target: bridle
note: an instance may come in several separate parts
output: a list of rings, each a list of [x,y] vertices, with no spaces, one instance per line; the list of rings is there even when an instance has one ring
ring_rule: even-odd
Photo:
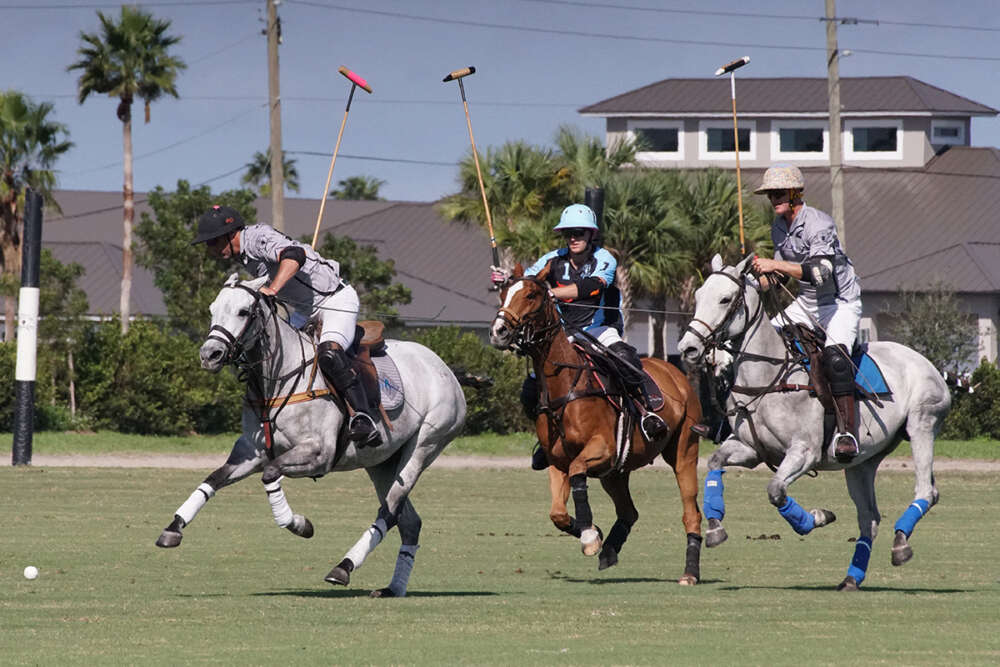
[[[703,320],[694,317],[684,331],[691,333],[703,343],[706,352],[711,348],[717,348],[728,339],[725,337],[730,325],[742,307],[747,330],[757,321],[763,311],[762,299],[758,299],[756,308],[752,315],[746,300],[747,284],[741,273],[739,278],[724,271],[714,271],[709,277],[716,275],[722,276],[734,282],[738,288],[738,296],[734,298],[721,321],[714,327]],[[691,326],[696,322],[708,332],[704,335]]]
[[[265,349],[270,348],[265,321],[267,315],[277,319],[277,309],[273,299],[266,299],[257,291],[239,283],[229,289],[242,289],[251,295],[254,300],[243,327],[238,333],[234,334],[221,325],[212,324],[206,339],[220,342],[225,348],[223,364],[231,363],[242,368],[251,363],[248,356],[248,352],[259,346]],[[262,363],[268,355],[262,355],[262,359],[255,363]]]
[[[513,333],[513,339],[511,346],[519,356],[524,356],[547,345],[562,326],[559,317],[555,316],[553,312],[555,305],[554,298],[548,292],[547,286],[541,281],[533,277],[526,276],[512,280],[509,282],[524,281],[531,282],[540,288],[544,300],[541,306],[519,316],[503,306],[498,309],[497,315]]]

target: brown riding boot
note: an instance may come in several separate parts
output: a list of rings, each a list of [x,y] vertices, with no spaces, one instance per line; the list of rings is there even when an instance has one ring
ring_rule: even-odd
[[[840,462],[850,462],[859,452],[859,446],[857,435],[855,396],[853,393],[834,397],[836,408],[844,420],[844,432],[835,434],[835,457]]]

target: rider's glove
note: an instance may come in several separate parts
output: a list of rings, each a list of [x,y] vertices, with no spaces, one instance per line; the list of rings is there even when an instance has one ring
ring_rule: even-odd
[[[491,266],[491,281],[495,284],[500,284],[506,282],[509,277],[509,271],[501,267],[495,266]]]

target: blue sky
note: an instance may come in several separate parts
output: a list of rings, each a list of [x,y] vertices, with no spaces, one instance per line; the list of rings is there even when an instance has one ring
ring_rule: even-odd
[[[744,55],[752,57],[741,76],[826,76],[824,0],[780,0],[749,3],[732,0],[701,0],[698,4],[669,0],[286,0],[278,7],[284,29],[280,57],[284,149],[297,160],[302,197],[320,197],[350,86],[336,71],[343,64],[369,80],[375,92],[370,96],[359,90],[351,109],[332,180],[363,174],[384,180],[383,195],[394,200],[431,201],[456,190],[457,162],[469,151],[469,139],[457,84],[440,82],[450,70],[474,64],[478,72],[465,80],[476,143],[481,149],[517,139],[549,147],[559,125],[569,124],[603,137],[603,120],[580,117],[577,108],[665,78],[711,76],[719,65]],[[178,178],[207,183],[216,191],[237,187],[243,165],[268,143],[266,42],[262,32],[265,0],[165,0],[142,5],[156,16],[172,20],[171,32],[184,38],[175,51],[189,65],[177,82],[181,98],[154,103],[151,124],[143,125],[140,104],[134,110],[135,188],[141,192],[159,185],[172,190]],[[996,43],[1000,30],[996,0],[884,0],[837,0],[837,15],[880,22],[839,26],[839,47],[854,52],[841,60],[841,76],[908,75],[1000,110]],[[75,146],[58,164],[59,188],[115,191],[121,189],[121,130],[113,100],[92,96],[83,106],[76,104],[76,73],[65,70],[76,58],[80,31],[98,31],[97,9],[117,14],[119,5],[83,0],[2,0],[0,14],[5,29],[0,52],[5,65],[0,85],[55,104],[54,118],[67,126]],[[972,144],[1000,147],[1000,118],[973,119]]]

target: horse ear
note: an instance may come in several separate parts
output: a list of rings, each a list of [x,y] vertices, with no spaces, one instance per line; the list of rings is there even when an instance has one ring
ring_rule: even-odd
[[[511,275],[512,278],[521,278],[524,274],[524,270],[523,266],[519,261],[515,266]]]
[[[224,284],[224,286],[229,287],[234,287],[239,281],[239,276],[238,272],[234,272],[229,275]]]
[[[749,253],[736,267],[738,274],[745,274],[749,272],[752,267],[752,260],[755,255],[753,253]]]
[[[711,260],[711,268],[713,272],[720,272],[724,266],[724,262],[720,254],[716,253]]]
[[[266,284],[268,280],[268,276],[263,276],[252,280],[246,281],[243,284],[248,287],[256,291],[257,291]]]
[[[551,260],[545,264],[545,266],[538,272],[533,276],[540,281],[544,282],[546,281],[551,268]]]

